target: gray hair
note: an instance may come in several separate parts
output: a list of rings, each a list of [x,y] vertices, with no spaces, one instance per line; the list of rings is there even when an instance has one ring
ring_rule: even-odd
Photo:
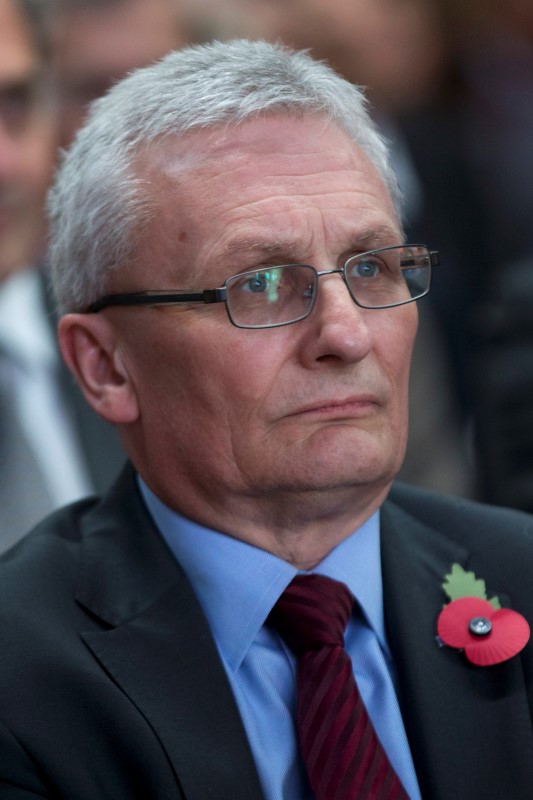
[[[186,131],[236,124],[265,113],[320,114],[342,127],[368,156],[385,182],[398,209],[400,205],[398,184],[389,164],[387,146],[369,116],[363,91],[339,76],[325,64],[315,61],[306,52],[295,52],[282,45],[259,41],[236,40],[191,46],[171,53],[153,66],[137,70],[117,84],[105,96],[94,103],[88,118],[62,162],[49,195],[50,231],[50,258],[54,288],[60,312],[82,310],[104,293],[109,271],[123,265],[134,255],[137,233],[149,214],[148,192],[135,170],[135,159],[140,149],[162,137],[183,135]]]

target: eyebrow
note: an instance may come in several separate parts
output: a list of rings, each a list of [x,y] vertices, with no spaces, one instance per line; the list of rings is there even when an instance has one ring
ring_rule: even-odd
[[[229,256],[241,253],[251,252],[264,254],[266,256],[270,255],[272,256],[291,249],[303,248],[303,240],[293,239],[282,241],[262,242],[255,239],[247,238],[241,238],[228,243],[222,252],[222,256]]]
[[[232,240],[225,246],[221,256],[226,257],[249,252],[258,253],[266,257],[274,257],[291,252],[301,252],[307,247],[307,243],[301,238],[262,242],[248,237]],[[347,249],[374,249],[389,244],[401,244],[403,240],[402,233],[389,226],[378,226],[377,228],[368,230],[363,233],[356,232],[351,236],[347,236],[346,241],[350,243]]]

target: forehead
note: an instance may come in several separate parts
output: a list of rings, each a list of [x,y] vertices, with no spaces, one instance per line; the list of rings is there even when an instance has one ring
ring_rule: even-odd
[[[202,272],[202,266],[231,254],[236,271],[246,268],[247,250],[287,245],[285,258],[310,258],[311,249],[335,246],[335,237],[357,236],[357,228],[363,240],[372,229],[389,229],[392,239],[387,244],[397,243],[398,226],[390,197],[383,181],[368,158],[343,130],[319,117],[272,116],[251,120],[241,125],[191,133],[179,140],[168,140],[150,148],[139,157],[138,168],[148,187],[153,214],[140,243],[163,262],[166,254],[175,265],[182,255],[196,272]],[[234,261],[241,249],[243,264]]]
[[[369,160],[350,136],[335,123],[330,122],[321,115],[287,115],[279,113],[259,116],[239,124],[219,126],[206,130],[193,130],[179,138],[168,137],[155,145],[150,145],[138,159],[139,169],[175,178],[194,170],[207,172],[216,168],[222,158],[226,167],[229,161],[247,163],[251,168],[248,179],[256,166],[258,176],[265,163],[267,171],[273,167],[266,160],[273,157],[283,163],[283,168],[290,173],[313,173],[317,165],[322,169],[330,165],[332,169],[360,167]],[[273,168],[273,175],[280,176],[280,169]]]
[[[34,48],[28,27],[24,16],[16,7],[13,0],[0,0],[0,80],[4,83],[19,79],[33,68],[38,59],[38,55]]]

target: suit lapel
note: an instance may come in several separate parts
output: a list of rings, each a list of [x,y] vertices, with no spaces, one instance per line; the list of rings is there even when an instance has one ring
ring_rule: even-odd
[[[511,791],[514,800],[531,798],[533,783],[533,740],[526,688],[520,658],[516,657],[500,665],[487,668],[474,667],[467,662],[464,655],[446,647],[439,647],[436,640],[436,620],[445,600],[441,584],[454,561],[472,570],[468,551],[388,501],[382,511],[382,557],[385,610],[388,635],[398,672],[399,698],[422,794],[425,800],[471,800],[475,798],[509,797]]]
[[[255,766],[237,707],[204,615],[185,576],[156,531],[139,499],[132,503],[132,494],[137,492],[130,474],[122,478],[110,497],[90,519],[84,543],[83,567],[77,594],[78,602],[105,621],[111,629],[83,634],[84,640],[103,667],[137,707],[161,742],[187,800],[203,800],[211,796],[221,800],[263,800]]]

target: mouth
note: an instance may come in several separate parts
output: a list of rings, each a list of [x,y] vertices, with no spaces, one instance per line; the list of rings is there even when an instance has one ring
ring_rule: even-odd
[[[365,417],[379,406],[378,398],[374,395],[366,394],[342,399],[329,399],[313,403],[305,406],[289,415],[321,419],[354,419]]]

